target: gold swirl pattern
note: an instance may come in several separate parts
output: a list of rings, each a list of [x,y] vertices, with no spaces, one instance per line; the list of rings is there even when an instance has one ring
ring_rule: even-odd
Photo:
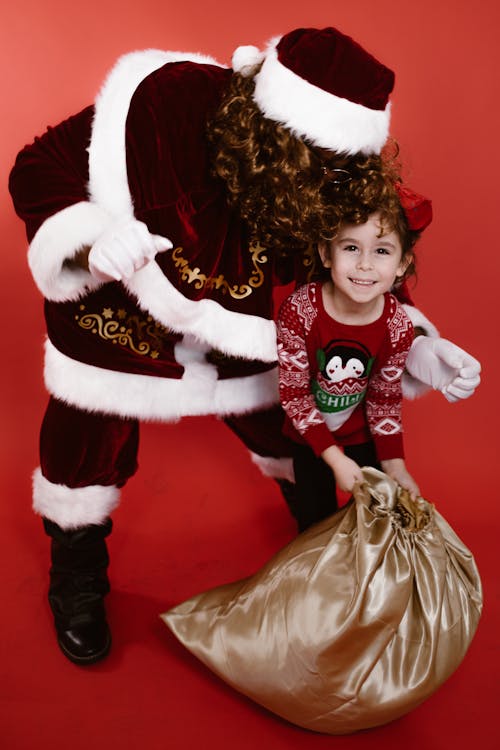
[[[86,312],[86,308],[83,304],[79,306],[80,314],[75,315],[75,320],[82,329],[89,331],[103,339],[128,348],[135,353],[144,356],[148,356],[153,359],[157,359],[163,346],[163,341],[165,334],[169,333],[169,329],[159,324],[150,315],[143,319],[136,314],[130,314],[124,309],[119,309],[115,311],[111,308],[104,308],[101,313]]]
[[[173,250],[172,255],[175,266],[179,269],[182,280],[189,284],[193,284],[195,289],[203,288],[221,290],[223,294],[227,293],[235,299],[243,299],[251,294],[253,290],[261,286],[264,281],[264,274],[260,266],[267,263],[269,257],[265,254],[266,250],[258,241],[254,241],[248,246],[253,266],[253,270],[247,282],[238,285],[229,283],[223,274],[213,277],[207,276],[197,267],[191,268],[188,261],[182,255],[183,247],[178,247]]]
[[[305,249],[303,254],[302,261],[304,268],[308,269],[306,280],[308,282],[312,280],[318,273],[321,268],[319,257],[314,244],[309,244],[307,248]]]

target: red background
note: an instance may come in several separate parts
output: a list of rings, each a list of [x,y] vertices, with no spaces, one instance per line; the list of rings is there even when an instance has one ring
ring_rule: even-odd
[[[251,3],[142,0],[133,4],[109,0],[74,5],[64,0],[19,0],[1,11],[0,44],[4,85],[0,143],[3,333],[1,380],[0,510],[2,534],[0,549],[3,613],[0,619],[0,735],[5,748],[104,748],[112,744],[124,748],[240,748],[365,747],[461,747],[475,742],[485,750],[496,747],[494,689],[498,687],[498,622],[496,541],[498,536],[497,403],[499,265],[497,243],[499,157],[498,50],[499,9],[495,0],[421,0],[417,4],[396,0],[315,0],[309,3],[255,0]],[[26,269],[24,229],[13,213],[6,187],[8,172],[18,150],[34,136],[90,102],[117,56],[130,50],[154,47],[210,53],[226,64],[238,44],[263,44],[269,37],[301,25],[337,25],[396,71],[392,132],[400,143],[409,184],[433,199],[435,219],[419,246],[419,280],[413,296],[444,335],[477,356],[483,364],[483,383],[470,401],[450,406],[437,393],[405,406],[408,464],[424,492],[474,552],[485,585],[485,611],[477,636],[462,666],[434,697],[404,719],[366,734],[344,738],[321,737],[289,726],[232,692],[180,649],[157,619],[158,612],[204,588],[251,573],[293,534],[292,524],[272,483],[262,479],[241,447],[216,419],[190,419],[175,427],[145,425],[142,435],[141,470],[126,488],[111,540],[113,592],[108,605],[116,644],[108,661],[84,671],[66,662],[55,647],[45,600],[48,543],[30,509],[30,474],[37,461],[37,433],[46,398],[41,380],[43,328],[40,297]]]

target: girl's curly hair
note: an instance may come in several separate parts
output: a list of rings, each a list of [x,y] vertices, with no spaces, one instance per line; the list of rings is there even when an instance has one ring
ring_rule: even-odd
[[[332,239],[342,222],[363,223],[371,213],[378,211],[389,230],[405,224],[394,184],[400,177],[394,154],[348,156],[316,148],[277,123],[264,117],[253,99],[254,78],[235,73],[221,105],[208,126],[208,137],[211,148],[214,174],[226,183],[230,203],[247,223],[251,236],[259,240],[264,246],[278,248],[282,251],[300,251],[321,240]],[[334,184],[325,173],[325,166],[330,168],[340,167],[349,171],[353,179],[346,183]]]

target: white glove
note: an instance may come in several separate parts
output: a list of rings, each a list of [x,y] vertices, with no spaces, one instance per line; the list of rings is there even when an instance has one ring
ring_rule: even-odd
[[[446,339],[423,336],[415,337],[407,358],[406,367],[411,376],[437,390],[441,391],[449,402],[453,402],[470,397],[480,382],[480,375],[481,367],[479,362],[465,351]]]
[[[118,220],[101,234],[90,249],[88,260],[89,270],[92,276],[102,282],[117,281],[130,278],[138,270],[154,259],[157,253],[168,250],[173,246],[170,240],[158,235],[151,234],[145,224],[131,217],[127,217]]]

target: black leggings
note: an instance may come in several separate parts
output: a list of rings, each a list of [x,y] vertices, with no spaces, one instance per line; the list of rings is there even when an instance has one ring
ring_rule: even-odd
[[[301,445],[296,448],[293,459],[296,484],[293,503],[291,510],[298,523],[299,531],[303,531],[313,524],[333,514],[338,508],[335,478],[333,472],[321,457],[317,457],[311,448]],[[373,441],[362,444],[344,447],[345,454],[352,459],[360,466],[370,466],[380,469]]]

